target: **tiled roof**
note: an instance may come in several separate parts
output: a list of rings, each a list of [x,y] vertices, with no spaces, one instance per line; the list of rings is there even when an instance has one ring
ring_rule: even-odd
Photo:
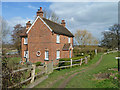
[[[52,29],[54,33],[67,36],[71,37],[75,37],[74,36],[68,29],[61,25],[52,21],[45,18],[42,18],[48,26]],[[27,30],[25,26],[23,29],[23,32],[19,35],[22,36],[27,36],[26,31],[27,33],[28,28]]]
[[[70,37],[74,37],[74,36],[68,29],[61,25],[52,21],[45,18],[42,19],[46,22],[46,23],[53,31],[54,32],[61,35],[65,35]]]

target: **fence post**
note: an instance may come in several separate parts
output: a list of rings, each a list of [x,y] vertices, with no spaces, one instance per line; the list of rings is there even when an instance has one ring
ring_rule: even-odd
[[[32,66],[31,77],[32,77],[31,82],[32,84],[34,82],[35,74],[35,67],[36,67],[33,63]]]
[[[47,75],[47,65],[45,61],[45,72]]]
[[[85,64],[87,64],[87,57],[85,57]]]
[[[95,53],[97,56],[97,49],[95,49]]]
[[[71,61],[71,68],[72,66],[72,59],[70,59]]]
[[[80,67],[82,64],[82,59],[83,61],[82,57],[80,61]]]

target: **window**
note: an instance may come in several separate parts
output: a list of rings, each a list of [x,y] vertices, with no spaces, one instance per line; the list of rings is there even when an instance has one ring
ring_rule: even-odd
[[[28,42],[28,38],[26,36],[24,39],[24,44],[27,44]]]
[[[59,59],[60,57],[60,51],[58,49],[56,55],[57,56],[56,59]]]
[[[49,60],[49,51],[45,51],[45,60]]]
[[[68,39],[68,43],[72,42],[71,41],[69,36]]]
[[[60,35],[57,35],[56,43],[60,43]]]
[[[28,58],[28,51],[24,51],[24,57],[27,58]]]

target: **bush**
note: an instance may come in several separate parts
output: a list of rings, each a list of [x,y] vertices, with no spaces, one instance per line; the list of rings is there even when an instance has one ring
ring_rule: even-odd
[[[26,62],[27,67],[28,66],[33,64],[30,62]]]
[[[41,62],[36,62],[36,64],[35,62],[36,66],[40,66],[41,64]]]
[[[95,53],[96,52],[92,51],[88,54],[90,55],[90,60],[94,58]]]

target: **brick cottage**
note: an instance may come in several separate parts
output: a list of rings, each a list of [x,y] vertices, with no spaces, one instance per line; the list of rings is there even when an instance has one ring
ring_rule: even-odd
[[[43,62],[41,63],[47,62],[45,63],[51,62],[52,59],[54,63],[56,61],[57,61],[61,58],[70,58],[72,57],[73,49],[73,37],[74,37],[72,33],[65,27],[65,22],[66,21],[62,20],[61,24],[56,23],[43,17],[43,13],[42,8],[41,6],[40,8],[37,12],[37,14],[36,18],[31,25],[30,21],[29,20],[26,24],[26,26],[20,36],[21,36],[21,46],[22,62],[29,62],[29,61],[33,63],[38,62]]]

